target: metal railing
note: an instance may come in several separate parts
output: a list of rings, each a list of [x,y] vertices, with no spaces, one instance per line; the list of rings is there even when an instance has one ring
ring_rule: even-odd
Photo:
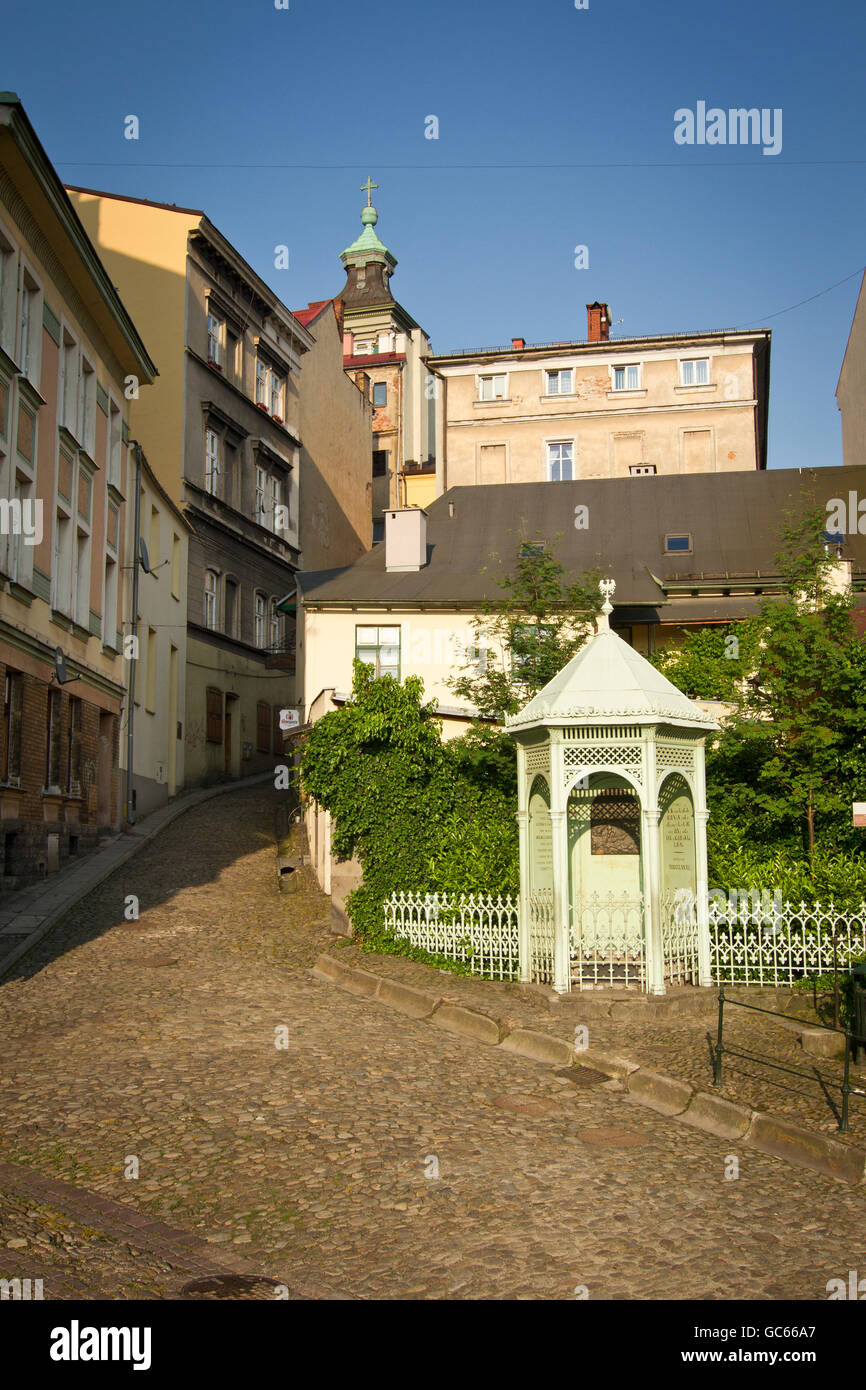
[[[712,1044],[713,1062],[713,1085],[721,1085],[722,1079],[723,1057],[734,1057],[759,1063],[790,1075],[818,1082],[834,1115],[840,1132],[849,1132],[849,1102],[851,1094],[866,1095],[866,1091],[852,1088],[850,1078],[850,1063],[853,1045],[866,1043],[866,1038],[848,1028],[841,1030],[820,1024],[811,1024],[808,1026],[834,1033],[845,1041],[843,1077],[842,1082],[826,1076],[815,1067],[809,1072],[774,1061],[763,1055],[742,1050],[724,1043],[724,1010],[726,1005],[793,1021],[803,1027],[804,1019],[726,997],[723,987],[719,992],[719,1001],[716,1043]],[[841,1091],[841,1113],[837,1110],[830,1097],[828,1088]],[[784,1088],[796,1094],[810,1096],[808,1093],[789,1086]]]

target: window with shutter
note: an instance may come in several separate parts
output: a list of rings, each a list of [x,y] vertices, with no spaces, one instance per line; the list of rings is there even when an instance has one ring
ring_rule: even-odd
[[[223,706],[222,693],[219,689],[208,688],[206,692],[207,706],[207,742],[222,743],[223,739]]]
[[[270,752],[271,712],[269,704],[261,701],[257,705],[257,752],[266,753]]]

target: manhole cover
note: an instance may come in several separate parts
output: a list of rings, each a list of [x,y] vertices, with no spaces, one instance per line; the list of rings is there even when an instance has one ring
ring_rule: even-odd
[[[541,1115],[555,1108],[555,1103],[544,1099],[505,1095],[501,1095],[495,1098],[493,1103],[499,1108],[521,1115]]]
[[[187,1300],[273,1300],[276,1289],[285,1287],[276,1280],[254,1275],[219,1275],[192,1280],[183,1285],[180,1291],[180,1298]]]
[[[583,1142],[590,1145],[603,1148],[628,1148],[640,1146],[646,1142],[645,1136],[629,1130],[615,1127],[600,1127],[577,1131],[577,1137]]]
[[[152,957],[141,958],[135,963],[148,967],[170,967],[178,964],[178,958],[167,956],[156,956]]]
[[[599,1085],[605,1082],[608,1078],[602,1073],[582,1065],[557,1069],[555,1074],[565,1079],[571,1084],[577,1087],[583,1087]]]

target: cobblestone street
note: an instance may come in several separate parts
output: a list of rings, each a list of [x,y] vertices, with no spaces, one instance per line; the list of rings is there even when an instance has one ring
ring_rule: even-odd
[[[217,797],[188,812],[84,901],[0,985],[4,1070],[0,1099],[0,1159],[107,1200],[64,1215],[65,1189],[17,1187],[0,1164],[0,1277],[43,1277],[45,1297],[170,1297],[202,1268],[201,1250],[183,1234],[208,1241],[215,1258],[285,1282],[298,1296],[347,1295],[354,1298],[573,1299],[581,1286],[591,1299],[827,1299],[826,1281],[866,1267],[863,1191],[707,1136],[639,1106],[603,1084],[575,1085],[548,1068],[459,1037],[309,977],[316,955],[332,943],[328,903],[305,870],[295,892],[280,894],[275,874],[275,793],[259,786]],[[139,1257],[119,1226],[114,1203],[126,1204],[157,1228]],[[140,921],[123,921],[124,899],[140,897]],[[726,1178],[726,1156],[739,1154],[739,1178]],[[443,995],[453,992],[449,978],[437,975]]]

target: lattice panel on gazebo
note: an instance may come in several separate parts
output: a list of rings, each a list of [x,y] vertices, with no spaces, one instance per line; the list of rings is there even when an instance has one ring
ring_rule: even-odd
[[[677,768],[694,769],[694,747],[683,746],[675,747],[664,745],[658,745],[656,751],[656,758],[657,766],[664,769]]]
[[[546,773],[549,771],[549,754],[547,748],[531,749],[526,752],[525,759],[526,772],[529,774]]]

